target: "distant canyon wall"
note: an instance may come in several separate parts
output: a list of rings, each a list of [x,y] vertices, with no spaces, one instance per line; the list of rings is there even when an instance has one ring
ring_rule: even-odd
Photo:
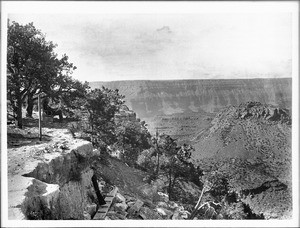
[[[123,81],[101,82],[91,82],[90,85],[92,89],[104,86],[113,89],[119,89],[120,93],[125,95],[126,105],[135,111],[140,118],[147,118],[159,115],[168,115],[176,113],[199,112],[206,112],[211,113],[219,111],[222,108],[231,105],[238,105],[241,103],[249,101],[256,101],[291,109],[292,91],[292,78],[275,78],[273,79],[232,79],[210,80],[173,80],[168,81],[164,80],[160,81]]]

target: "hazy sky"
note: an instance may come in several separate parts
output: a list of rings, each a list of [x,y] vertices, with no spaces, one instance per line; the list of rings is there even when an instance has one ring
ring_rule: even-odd
[[[60,54],[66,53],[78,68],[74,73],[74,77],[83,81],[97,81],[139,79],[184,79],[227,78],[268,77],[291,77],[292,41],[292,19],[291,14],[285,13],[222,13],[174,14],[47,14],[9,14],[8,18],[23,24],[31,22],[46,35],[47,40],[51,40],[58,45],[56,52]]]

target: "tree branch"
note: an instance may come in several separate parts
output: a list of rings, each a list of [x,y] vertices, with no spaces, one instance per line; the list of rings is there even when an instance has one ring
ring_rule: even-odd
[[[205,190],[206,186],[205,184],[202,190],[196,205],[195,205],[194,209],[191,214],[189,219],[193,219],[196,215],[199,209],[206,204],[207,203],[205,203],[200,206],[199,206]]]

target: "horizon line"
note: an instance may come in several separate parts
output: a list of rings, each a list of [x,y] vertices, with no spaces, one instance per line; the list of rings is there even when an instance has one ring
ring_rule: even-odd
[[[261,78],[219,78],[201,79],[156,79],[152,80],[150,79],[138,79],[120,80],[102,81],[103,80],[95,81],[87,81],[88,83],[99,82],[118,82],[135,81],[171,81],[192,81],[209,80],[258,80],[256,79],[260,80],[277,79],[291,79],[294,77],[290,76],[292,77],[275,77],[269,78],[271,77]]]

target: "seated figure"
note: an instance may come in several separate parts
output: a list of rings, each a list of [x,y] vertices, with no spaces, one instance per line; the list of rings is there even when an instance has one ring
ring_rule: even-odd
[[[59,116],[59,120],[62,121],[63,119],[63,114],[61,109],[59,108],[51,108],[49,105],[49,98],[45,98],[42,103],[43,110],[45,114],[53,117],[57,115]]]

